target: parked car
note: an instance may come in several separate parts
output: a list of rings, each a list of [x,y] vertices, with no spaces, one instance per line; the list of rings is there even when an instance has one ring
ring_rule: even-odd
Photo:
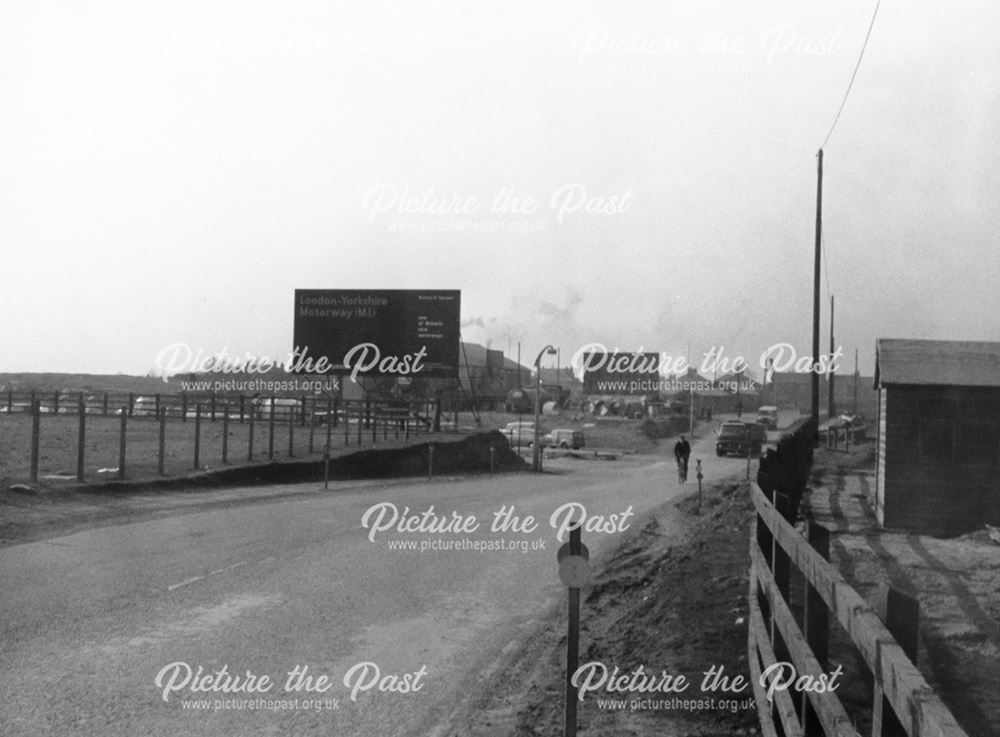
[[[542,437],[540,442],[543,447],[555,447],[567,449],[578,449],[585,446],[585,439],[584,434],[581,430],[563,429],[554,429]]]
[[[269,419],[272,411],[277,419],[286,421],[290,413],[294,413],[297,417],[301,412],[302,404],[300,399],[276,397],[259,397],[254,399],[253,403],[254,413],[257,419]]]
[[[777,429],[778,425],[778,408],[775,406],[761,406],[758,409],[755,421],[769,429]]]
[[[733,454],[743,457],[759,454],[766,439],[766,430],[762,425],[755,423],[748,423],[737,421],[725,421],[720,425],[716,443],[716,452],[718,456]]]
[[[516,447],[532,447],[534,439],[535,426],[533,422],[511,422],[501,431],[508,439],[511,446]]]

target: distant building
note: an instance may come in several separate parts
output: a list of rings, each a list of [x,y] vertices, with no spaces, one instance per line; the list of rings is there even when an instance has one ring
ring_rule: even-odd
[[[541,367],[541,383],[545,385],[559,386],[572,392],[582,392],[584,386],[582,381],[574,375],[572,367],[567,366],[560,367]],[[530,376],[533,378],[533,369]]]
[[[458,376],[452,379],[425,379],[416,374],[402,382],[392,377],[367,378],[361,376],[356,384],[347,376],[342,377],[342,397],[346,400],[377,399],[441,399],[446,409],[467,408],[475,404],[482,410],[501,406],[506,394],[531,378],[531,370],[505,357],[503,351],[491,349],[479,344],[462,342],[460,346]]]
[[[811,374],[790,372],[782,373],[776,372],[771,375],[771,381],[764,387],[762,403],[777,406],[782,409],[796,409],[807,412],[811,409]],[[822,392],[821,394],[821,407],[822,405]]]
[[[877,409],[877,394],[874,388],[874,378],[869,376],[856,376],[852,373],[836,373],[834,380],[834,397],[835,413],[861,414],[871,419],[875,416]],[[763,387],[761,403],[774,405],[784,409],[795,409],[808,413],[811,408],[812,386],[810,373],[774,373],[770,381]],[[825,375],[820,375],[819,405],[821,414],[826,413],[829,406],[829,378]]]
[[[743,412],[754,412],[763,402],[761,396],[762,385],[745,369],[724,374],[715,380],[715,388],[731,395],[732,411]]]
[[[669,377],[664,381],[662,393],[665,399],[671,399],[689,405],[693,403],[693,410],[696,417],[703,418],[724,413],[736,413],[737,405],[742,399],[736,392],[717,388],[716,382],[699,374],[696,368],[689,366],[685,374]]]
[[[879,523],[885,527],[940,534],[959,534],[979,527],[984,523],[1000,524],[1000,342],[879,339],[877,343],[874,384],[878,392],[878,438],[876,472],[876,510]]]

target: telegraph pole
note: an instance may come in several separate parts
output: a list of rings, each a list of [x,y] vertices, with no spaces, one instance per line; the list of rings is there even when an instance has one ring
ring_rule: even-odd
[[[828,388],[829,392],[828,405],[828,410],[829,418],[833,418],[836,414],[835,389],[835,373],[831,365],[828,369]],[[835,348],[834,327],[834,296],[830,295],[830,302],[831,309],[830,320],[830,357],[834,355]]]
[[[820,346],[820,280],[821,258],[822,206],[823,151],[819,149],[818,154],[815,238],[813,301],[813,319],[812,348],[813,370],[811,376],[811,416],[814,423],[815,440],[818,445],[819,407],[819,375],[815,368],[819,360]]]
[[[858,350],[856,347],[855,352],[855,358],[853,402],[852,413],[856,415],[858,410],[857,404],[858,398],[858,384],[859,380],[858,357]]]

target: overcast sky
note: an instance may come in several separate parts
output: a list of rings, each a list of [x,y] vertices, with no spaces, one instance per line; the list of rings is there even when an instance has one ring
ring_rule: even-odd
[[[0,371],[148,372],[162,348],[178,341],[204,352],[282,356],[292,349],[293,291],[298,288],[460,288],[464,338],[514,352],[520,340],[525,364],[548,342],[568,356],[584,343],[697,356],[714,345],[753,361],[769,345],[783,341],[809,352],[817,155],[846,89],[874,8],[874,2],[502,2],[351,3],[323,2],[22,2],[0,5]],[[831,291],[837,299],[837,343],[869,373],[878,336],[1000,340],[1000,44],[1000,3],[886,0],[852,92],[824,154],[824,347]]]

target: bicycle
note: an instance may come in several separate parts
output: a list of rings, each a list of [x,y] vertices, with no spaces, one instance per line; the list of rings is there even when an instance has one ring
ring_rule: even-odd
[[[688,468],[688,458],[681,458],[677,459],[678,475],[680,483],[685,483],[687,478]]]

